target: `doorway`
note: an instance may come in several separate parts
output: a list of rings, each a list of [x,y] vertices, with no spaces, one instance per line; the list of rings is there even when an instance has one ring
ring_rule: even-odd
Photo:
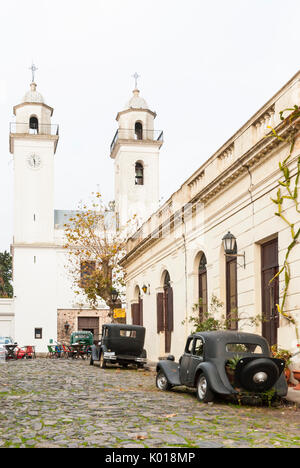
[[[78,331],[88,331],[92,332],[95,341],[96,340],[97,340],[99,336],[99,317],[78,317]]]

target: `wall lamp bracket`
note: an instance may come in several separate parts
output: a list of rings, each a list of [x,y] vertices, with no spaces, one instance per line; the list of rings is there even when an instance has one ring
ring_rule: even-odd
[[[245,252],[242,254],[229,254],[225,253],[224,255],[227,257],[243,257],[244,260],[243,265],[238,264],[240,265],[239,266],[244,268],[244,269],[246,268],[245,253]]]

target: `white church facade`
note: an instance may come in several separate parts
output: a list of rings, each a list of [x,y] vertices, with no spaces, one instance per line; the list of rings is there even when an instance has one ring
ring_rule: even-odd
[[[64,226],[75,211],[54,210],[54,168],[56,151],[59,140],[59,126],[52,123],[53,108],[46,104],[43,97],[37,90],[37,86],[33,80],[21,103],[14,107],[15,122],[10,124],[9,146],[14,162],[14,233],[11,251],[13,258],[13,276],[14,296],[12,300],[0,299],[0,335],[11,335],[20,346],[35,345],[37,353],[45,353],[50,342],[68,342],[71,332],[79,330],[91,330],[96,338],[101,332],[101,324],[111,320],[108,315],[109,309],[105,304],[98,309],[91,309],[83,294],[79,295],[74,293],[74,279],[68,269],[68,254],[65,249]],[[162,144],[163,132],[154,130],[154,121],[156,114],[149,109],[146,102],[135,87],[132,97],[116,118],[119,127],[111,146],[110,156],[114,160],[115,180],[115,209],[119,225],[124,225],[130,219],[135,218],[134,223],[140,224],[158,208],[159,198],[159,150]]]
[[[53,109],[45,103],[42,95],[36,90],[37,86],[33,81],[21,103],[14,107],[15,122],[10,124],[9,144],[14,163],[14,234],[11,249],[13,260],[13,275],[14,297],[10,304],[10,321],[0,321],[0,334],[10,334],[20,346],[35,345],[37,353],[46,353],[49,342],[69,341],[70,333],[79,329],[89,329],[97,335],[100,331],[102,322],[107,321],[108,311],[106,306],[92,311],[84,299],[73,293],[73,279],[69,272],[67,254],[64,248],[64,226],[73,212],[61,210],[54,210],[54,174],[55,154],[59,139],[59,127],[51,121]],[[4,317],[4,310],[0,311],[0,316]],[[6,308],[2,299],[2,309]]]

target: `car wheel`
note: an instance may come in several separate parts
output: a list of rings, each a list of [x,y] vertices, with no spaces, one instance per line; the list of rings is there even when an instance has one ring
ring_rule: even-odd
[[[106,360],[104,358],[104,353],[101,353],[99,361],[100,367],[101,369],[105,369],[106,367]]]
[[[200,374],[197,380],[197,384],[196,388],[197,392],[197,397],[200,402],[209,403],[207,402],[212,402],[214,399],[214,393],[211,389],[208,381],[205,375],[203,374],[204,373]]]
[[[172,386],[171,385],[168,381],[166,376],[163,371],[159,371],[156,377],[156,384],[157,388],[163,391],[167,391],[171,389]]]

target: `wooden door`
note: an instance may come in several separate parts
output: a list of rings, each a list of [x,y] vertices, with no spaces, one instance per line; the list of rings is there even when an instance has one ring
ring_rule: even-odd
[[[157,293],[157,333],[164,332],[165,342],[165,353],[169,353],[171,349],[171,338],[172,332],[174,328],[173,307],[173,291],[171,287],[166,287],[163,293]]]
[[[93,334],[95,340],[97,340],[99,336],[99,317],[79,317],[78,320],[78,330],[87,331],[91,331]]]
[[[271,346],[277,343],[277,333],[279,325],[279,316],[276,305],[279,300],[279,282],[277,278],[270,283],[270,281],[278,271],[278,239],[275,239],[266,243],[261,246],[261,266],[262,288],[262,334],[267,340]]]

